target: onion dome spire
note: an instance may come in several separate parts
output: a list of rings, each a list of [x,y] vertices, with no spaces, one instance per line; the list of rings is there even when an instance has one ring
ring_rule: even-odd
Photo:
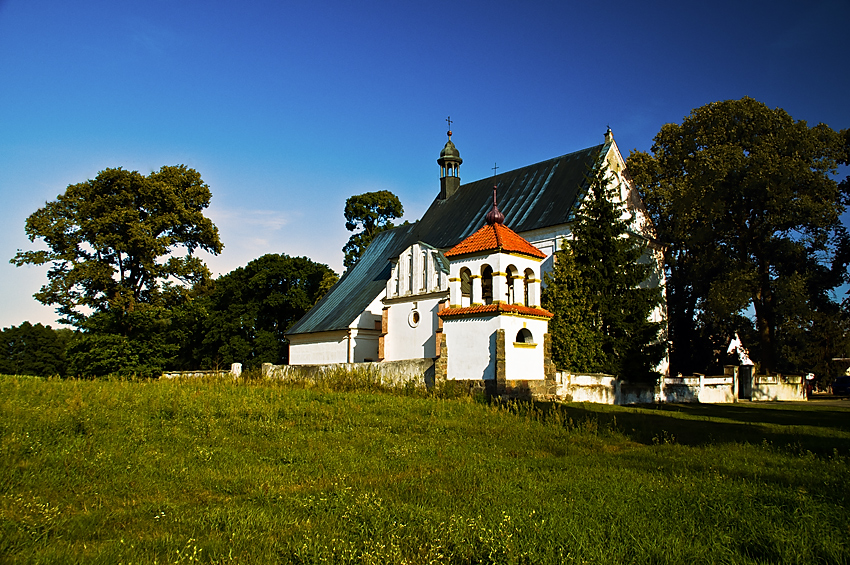
[[[449,124],[449,129],[447,132],[448,139],[443,149],[437,162],[440,166],[441,170],[440,180],[441,188],[439,199],[444,200],[456,192],[460,186],[459,168],[462,163],[459,151],[452,140],[451,121],[450,117],[446,120]]]
[[[499,210],[497,206],[497,188],[498,187],[494,186],[493,191],[493,208],[489,211],[485,217],[486,222],[490,225],[499,224],[503,224],[505,217]]]

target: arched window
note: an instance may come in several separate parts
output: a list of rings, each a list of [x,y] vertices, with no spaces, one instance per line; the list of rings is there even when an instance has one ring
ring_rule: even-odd
[[[532,333],[526,328],[521,328],[517,334],[515,341],[518,343],[532,344],[534,343]]]
[[[427,279],[429,270],[428,269],[428,253],[425,249],[422,252],[422,285],[421,287],[423,292],[427,292],[428,288],[428,281]]]
[[[482,300],[484,304],[491,304],[493,301],[493,270],[489,265],[485,265],[482,269],[481,273],[482,281]]]
[[[411,294],[415,293],[415,289],[414,282],[415,284],[414,273],[414,263],[415,261],[414,254],[411,252],[409,256],[409,271],[408,275],[409,285],[409,291]]]

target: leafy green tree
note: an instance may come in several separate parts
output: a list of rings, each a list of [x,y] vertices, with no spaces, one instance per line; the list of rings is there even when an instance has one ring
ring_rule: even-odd
[[[841,222],[850,190],[833,179],[837,163],[845,154],[840,135],[821,123],[811,128],[803,121],[795,121],[782,109],[773,110],[758,101],[748,98],[712,103],[692,111],[680,124],[666,124],[655,138],[651,154],[633,151],[628,160],[628,169],[643,190],[645,202],[662,240],[669,244],[666,257],[674,371],[705,370],[698,364],[706,359],[691,353],[706,350],[713,327],[730,331],[746,309],[752,307],[755,313],[757,343],[751,348],[763,371],[799,369],[791,327],[805,328],[834,307],[832,291],[846,280],[846,269],[850,256],[850,238]]]
[[[596,167],[590,178],[572,229],[573,237],[558,254],[555,268],[547,280],[544,303],[555,315],[550,331],[553,336],[553,352],[556,362],[577,371],[610,373],[631,382],[656,382],[659,376],[656,368],[664,357],[666,345],[660,338],[662,324],[649,320],[653,312],[662,302],[662,287],[651,283],[652,264],[642,260],[647,242],[640,236],[631,232],[625,219],[623,207],[616,199],[615,188],[609,185],[607,166]]]
[[[55,375],[64,376],[66,372],[66,348],[73,332],[67,329],[53,330],[50,325],[44,326],[39,323],[33,325],[26,321],[20,325],[4,328],[0,333],[0,374],[9,374],[51,376]]]
[[[215,286],[215,281],[211,280],[193,288],[193,296],[171,309],[169,323],[166,330],[167,342],[176,346],[176,351],[169,361],[167,367],[171,370],[196,370],[210,365],[204,363],[205,347],[204,343],[207,338],[211,303],[210,298]]]
[[[207,267],[192,253],[199,248],[217,255],[222,248],[217,229],[202,213],[209,205],[211,193],[197,171],[181,165],[163,167],[147,176],[120,168],[102,170],[94,179],[71,185],[53,201],[33,213],[26,221],[26,232],[31,242],[41,238],[48,250],[19,251],[11,261],[18,266],[50,264],[48,281],[34,297],[46,305],[56,305],[63,322],[81,325],[86,318],[86,311],[111,312],[117,316],[119,333],[126,335],[130,330],[120,327],[121,315],[133,312],[139,304],[162,305],[185,294],[185,285],[191,285],[209,277]]]
[[[330,290],[339,280],[339,276],[332,270],[329,269],[324,275],[319,285],[318,291],[315,294],[316,297],[313,305],[317,304]]]
[[[207,301],[207,315],[203,346],[202,362],[204,366],[225,366],[239,361],[247,367],[255,367],[265,362],[280,364],[288,361],[288,345],[284,333],[313,306],[327,289],[327,285],[337,277],[326,265],[316,263],[305,257],[291,257],[284,254],[267,254],[217,279],[213,290]]]
[[[344,261],[344,266],[347,270],[354,266],[373,239],[380,232],[394,227],[392,220],[401,217],[404,212],[403,207],[398,197],[389,191],[383,190],[353,196],[347,199],[344,214],[346,221],[346,229],[350,231],[362,230],[352,235],[346,245],[342,249],[345,254]]]
[[[134,311],[118,314],[111,312],[98,312],[87,318],[81,325],[83,331],[76,333],[70,342],[67,353],[69,374],[79,377],[102,377],[112,375],[125,377],[148,378],[157,377],[170,365],[178,350],[178,345],[169,341],[169,328],[171,321],[171,311],[163,307],[144,305]]]

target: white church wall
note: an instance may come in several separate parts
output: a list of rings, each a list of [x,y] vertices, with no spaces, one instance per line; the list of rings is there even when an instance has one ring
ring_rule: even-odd
[[[382,300],[385,295],[383,290],[369,305],[349,326],[350,340],[348,345],[350,349],[346,351],[346,357],[336,360],[340,363],[349,362],[368,362],[379,361],[379,339],[381,334],[382,312]]]
[[[553,255],[560,247],[563,241],[572,237],[572,232],[567,224],[562,224],[546,228],[517,233],[546,255],[546,259],[542,262],[540,269],[540,275],[542,281],[543,274],[552,271],[554,266],[553,259]]]
[[[396,360],[420,358],[432,358],[436,356],[436,332],[438,325],[438,319],[437,314],[440,301],[445,299],[444,295],[432,296],[413,301],[393,302],[389,304],[387,334],[384,339],[384,360]]]
[[[505,331],[505,364],[507,380],[541,380],[545,378],[544,365],[543,337],[547,330],[548,324],[546,320],[529,319],[513,316],[502,316],[502,324]],[[518,335],[522,329],[528,330],[533,340],[532,344],[518,342]]]
[[[352,329],[350,332],[350,341],[349,343],[350,351],[347,359],[355,363],[370,362],[374,362],[378,361],[380,330],[374,330]]]
[[[453,380],[495,379],[496,341],[496,331],[499,327],[498,317],[483,317],[479,318],[444,319],[443,327],[448,351],[447,378]]]
[[[289,360],[289,365],[304,365],[355,362],[378,361],[378,346],[380,331],[351,328],[351,329],[289,336],[290,343]]]
[[[291,365],[336,363],[346,362],[348,353],[348,330],[339,330],[338,331],[320,332],[308,334],[297,334],[288,336],[290,342],[289,361]]]

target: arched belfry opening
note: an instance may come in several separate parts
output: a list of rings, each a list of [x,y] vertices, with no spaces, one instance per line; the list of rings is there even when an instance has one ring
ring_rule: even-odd
[[[506,270],[506,298],[508,304],[516,304],[520,302],[519,296],[522,293],[517,291],[519,282],[521,282],[522,278],[519,274],[517,267],[513,265],[509,265]]]
[[[460,284],[461,298],[460,305],[464,307],[470,306],[472,294],[472,282],[471,271],[467,268],[460,269]]]
[[[532,297],[533,299],[532,287],[534,280],[534,273],[531,268],[527,268],[524,273],[523,282],[523,298],[522,303],[526,306],[532,306]]]
[[[493,301],[493,269],[488,265],[484,265],[481,272],[482,296],[482,300],[483,304],[491,304]]]

